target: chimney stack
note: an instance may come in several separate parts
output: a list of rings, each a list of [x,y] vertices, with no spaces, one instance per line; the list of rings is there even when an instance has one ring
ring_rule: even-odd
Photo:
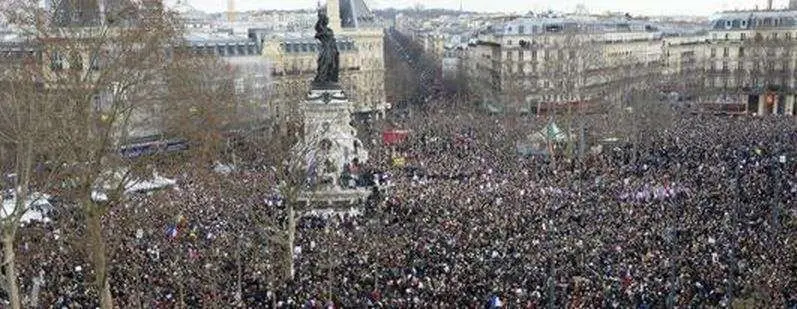
[[[767,6],[767,10],[772,10],[773,8],[773,0],[768,0]]]

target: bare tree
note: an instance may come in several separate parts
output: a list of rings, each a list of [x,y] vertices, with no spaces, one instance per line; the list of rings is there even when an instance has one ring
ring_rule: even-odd
[[[386,74],[386,83],[396,85],[388,90],[387,94],[401,105],[408,103],[425,103],[435,92],[437,86],[442,86],[435,83],[437,77],[442,74],[441,68],[442,64],[431,55],[424,53],[423,48],[419,43],[396,31],[392,31],[387,37],[386,51],[388,51],[385,63],[391,74]]]
[[[55,128],[58,139],[65,141],[65,146],[59,150],[64,162],[72,163],[70,178],[78,185],[72,190],[70,198],[84,209],[88,255],[94,270],[94,284],[99,294],[101,308],[113,308],[113,301],[111,293],[105,240],[103,236],[102,219],[110,206],[120,202],[130,179],[131,163],[115,150],[137,137],[148,134],[154,127],[146,121],[163,97],[163,71],[168,59],[167,47],[174,43],[178,33],[172,17],[150,1],[118,1],[106,6],[93,1],[63,0],[52,3],[50,12],[40,9],[37,1],[19,1],[10,19],[21,29],[27,42],[37,47],[42,55],[42,75],[41,86],[57,98],[58,103],[52,102],[59,116]],[[106,193],[105,198],[98,198],[97,190],[104,187]]]
[[[2,286],[9,297],[11,308],[21,308],[21,300],[15,256],[15,246],[16,234],[21,222],[31,212],[43,211],[33,207],[45,202],[46,196],[38,192],[45,192],[52,188],[62,161],[59,150],[64,147],[57,135],[58,124],[54,93],[44,88],[40,81],[42,77],[39,73],[39,63],[34,55],[28,54],[18,58],[21,62],[7,64],[6,70],[0,73],[0,85],[4,91],[0,95],[0,172],[5,180],[1,187],[0,201],[3,207],[0,217],[0,227],[2,231],[4,276]]]
[[[308,174],[303,162],[304,154],[295,147],[301,139],[297,132],[301,127],[301,118],[294,116],[290,116],[294,123],[290,125],[292,134],[248,135],[239,146],[244,147],[240,151],[243,161],[263,165],[255,167],[273,176],[274,183],[268,183],[262,184],[276,190],[280,198],[273,209],[252,211],[251,215],[254,221],[258,223],[262,238],[269,248],[268,255],[259,257],[264,260],[264,264],[276,266],[277,271],[272,279],[275,283],[290,283],[294,277],[294,249],[295,245],[297,222],[304,208],[300,198],[302,192],[309,188],[307,180]],[[264,269],[265,273],[270,273],[272,269]],[[260,147],[267,144],[269,147]]]
[[[165,73],[168,90],[166,97],[169,103],[159,107],[160,125],[163,129],[162,133],[167,136],[186,140],[192,149],[189,154],[205,160],[211,160],[224,153],[228,146],[226,142],[229,136],[224,136],[238,121],[236,109],[237,101],[235,94],[233,73],[222,60],[214,56],[196,55],[177,49]]]

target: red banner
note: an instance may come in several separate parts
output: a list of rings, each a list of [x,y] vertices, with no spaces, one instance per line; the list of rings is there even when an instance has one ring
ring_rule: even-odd
[[[403,142],[409,135],[409,131],[403,130],[391,130],[389,131],[384,131],[382,134],[383,139],[383,143],[387,145],[391,145]]]

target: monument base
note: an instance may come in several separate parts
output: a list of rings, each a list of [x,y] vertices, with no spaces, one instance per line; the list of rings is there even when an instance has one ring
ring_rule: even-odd
[[[311,89],[316,90],[340,90],[342,89],[339,83],[333,82],[319,82],[313,81],[311,84]]]
[[[370,190],[366,188],[351,189],[339,183],[347,168],[368,162],[368,153],[363,144],[357,137],[356,129],[351,124],[352,104],[341,89],[319,89],[315,87],[309,91],[305,100],[299,105],[304,117],[304,134],[302,140],[294,147],[294,153],[303,161],[301,165],[307,171],[310,182],[318,184],[301,193],[299,200],[306,203],[313,203],[354,204],[368,197]]]

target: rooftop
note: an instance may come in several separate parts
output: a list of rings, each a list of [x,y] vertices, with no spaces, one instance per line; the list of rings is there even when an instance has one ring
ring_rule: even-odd
[[[716,30],[740,30],[762,28],[789,27],[793,27],[797,26],[797,11],[793,10],[767,10],[765,11],[731,11],[719,13],[711,18],[710,28]]]
[[[260,54],[262,47],[257,40],[250,38],[246,36],[234,35],[228,33],[210,32],[191,32],[185,34],[184,37],[189,48],[199,51],[211,52],[223,57],[252,56]]]
[[[200,32],[190,32],[185,34],[184,37],[189,44],[235,44],[248,43],[253,41],[246,36],[236,35],[231,35],[226,33],[206,32]]]
[[[572,17],[529,17],[519,18],[499,25],[491,26],[495,35],[519,35],[530,34],[553,33],[562,31],[566,29],[574,29],[580,32],[605,33],[614,32],[658,32],[659,26],[656,24],[646,20],[636,20],[620,18],[603,18],[596,16],[574,16]]]

